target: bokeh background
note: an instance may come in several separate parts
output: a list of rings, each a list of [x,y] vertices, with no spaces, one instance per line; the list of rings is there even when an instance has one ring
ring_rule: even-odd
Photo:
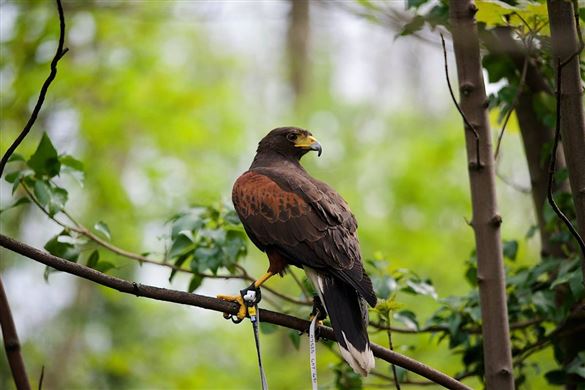
[[[354,11],[353,2],[311,1],[309,13],[295,23],[308,29],[294,30],[291,1],[78,1],[65,1],[68,53],[59,64],[59,71],[35,128],[18,152],[30,156],[45,130],[60,152],[72,154],[84,162],[87,177],[83,187],[64,177],[70,194],[69,211],[84,223],[107,221],[117,246],[136,252],[162,253],[170,216],[193,205],[229,203],[232,183],[250,165],[258,140],[272,128],[290,124],[311,130],[324,146],[323,156],[308,155],[302,162],[313,175],[335,187],[349,203],[358,220],[363,256],[384,259],[388,271],[406,267],[433,281],[440,299],[470,289],[463,276],[465,262],[473,248],[473,233],[466,222],[471,215],[462,124],[446,88],[438,31],[424,30],[414,36],[400,37],[401,18],[380,25]],[[236,326],[217,313],[124,295],[57,272],[45,283],[43,266],[2,249],[0,267],[22,342],[28,370],[35,382],[44,366],[46,389],[87,388],[259,388],[252,332],[248,321]],[[56,48],[58,34],[57,11],[52,1],[0,1],[0,150],[5,151],[27,120]],[[307,340],[304,336],[299,351],[291,343],[288,330],[275,327],[262,334],[262,345],[269,385],[276,389],[297,389],[310,387]],[[61,229],[36,208],[27,206],[2,213],[1,232],[40,248]],[[460,357],[431,335],[394,335],[395,349],[452,375],[460,368]],[[534,222],[530,198],[501,181],[497,182],[504,238],[522,237]],[[190,279],[179,275],[169,284],[167,269],[137,264],[117,256],[101,254],[117,266],[110,273],[144,283],[185,290]],[[507,130],[499,169],[511,182],[528,187],[529,181],[513,116]],[[339,358],[319,345],[319,380],[322,388],[334,388],[333,366]],[[423,319],[439,307],[433,298],[402,296],[398,299]],[[240,290],[244,282],[207,280],[196,292],[209,295]],[[251,275],[259,275],[268,266],[264,255],[251,246],[243,264]],[[521,242],[518,262],[530,263],[539,250],[537,237]],[[297,286],[287,277],[272,279],[267,285],[291,295],[300,295]],[[0,354],[0,388],[13,388],[5,356]],[[0,183],[1,207],[12,202],[11,185]],[[533,356],[545,367],[553,364],[549,352]],[[372,340],[386,346],[386,333],[372,333]],[[544,388],[539,375],[535,372],[528,386]],[[365,385],[372,388],[389,381],[372,377]],[[377,371],[389,375],[389,366],[379,360]],[[403,0],[389,3],[405,13]],[[450,63],[451,79],[456,80],[454,63]],[[290,304],[280,302],[280,310],[291,310]],[[474,387],[481,385],[473,379],[465,382]],[[498,87],[488,84],[488,93]]]

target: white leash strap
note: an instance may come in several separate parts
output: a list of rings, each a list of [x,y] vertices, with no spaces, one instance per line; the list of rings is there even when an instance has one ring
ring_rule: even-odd
[[[268,386],[261,358],[261,353],[259,335],[259,311],[256,304],[252,306],[248,306],[248,312],[253,328],[259,368],[261,379],[262,386],[262,390],[268,390]],[[256,296],[254,291],[248,291],[244,299],[247,303],[255,301]]]
[[[317,319],[318,315],[315,315],[311,322],[309,329],[309,342],[310,362],[311,372],[312,390],[318,390],[317,376],[316,355],[316,350],[315,331]]]

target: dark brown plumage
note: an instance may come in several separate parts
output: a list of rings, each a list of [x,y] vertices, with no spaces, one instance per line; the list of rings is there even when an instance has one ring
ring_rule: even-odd
[[[362,299],[374,307],[377,302],[371,281],[364,271],[356,232],[357,223],[347,204],[339,194],[326,184],[311,177],[300,164],[300,158],[310,150],[316,150],[321,154],[321,147],[308,131],[297,128],[288,127],[273,129],[259,144],[256,156],[249,170],[240,176],[234,184],[232,196],[235,208],[249,237],[257,247],[268,255],[270,263],[268,272],[281,274],[287,265],[293,265],[305,269],[320,295],[329,315],[344,357],[356,372],[366,375],[374,364],[367,334],[367,310]]]

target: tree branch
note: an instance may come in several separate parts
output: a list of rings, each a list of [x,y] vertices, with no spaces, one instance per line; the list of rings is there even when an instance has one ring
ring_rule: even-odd
[[[58,270],[69,273],[107,287],[135,296],[176,303],[232,314],[236,314],[238,310],[237,304],[201,295],[151,286],[128,281],[104,274],[88,267],[48,254],[21,242],[0,234],[0,246],[20,254],[28,258],[52,267]],[[372,343],[372,350],[375,356],[383,360],[400,366],[449,389],[462,389],[469,390],[469,387],[451,377],[420,362]],[[260,308],[260,317],[266,322],[304,332],[309,328],[309,321],[288,315]],[[319,326],[319,336],[335,341],[335,336],[332,329],[324,326]]]
[[[17,389],[30,389],[30,386],[21,352],[20,344],[10,309],[9,303],[4,289],[2,280],[0,278],[0,321],[6,354]]]

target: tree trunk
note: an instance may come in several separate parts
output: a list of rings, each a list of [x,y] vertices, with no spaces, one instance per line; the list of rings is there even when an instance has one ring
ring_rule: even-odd
[[[306,83],[308,72],[308,51],[309,29],[309,0],[290,0],[291,7],[289,16],[288,37],[288,53],[290,77],[291,86],[294,94],[295,106],[298,106],[301,97],[306,90]]]
[[[564,149],[577,219],[577,230],[581,236],[585,238],[585,118],[583,104],[583,94],[579,66],[579,56],[575,55],[572,60],[563,67],[561,78],[562,87],[560,93],[560,126]],[[577,26],[572,2],[560,0],[547,0],[548,11],[550,24],[554,62],[555,66],[558,60],[564,62],[576,53],[580,48],[578,38]],[[582,269],[585,280],[585,255],[582,253]]]
[[[474,18],[477,9],[471,0],[450,0],[450,15],[461,99],[461,108],[465,116],[478,134],[479,140],[479,152],[476,148],[476,139],[473,130],[466,125],[465,129],[473,214],[472,224],[475,234],[478,264],[478,280],[481,305],[485,379],[487,389],[505,390],[514,388],[513,370],[510,343],[502,248],[500,233],[501,218],[498,214],[495,187],[495,171],[487,109],[487,99],[482,74],[477,27]]]

